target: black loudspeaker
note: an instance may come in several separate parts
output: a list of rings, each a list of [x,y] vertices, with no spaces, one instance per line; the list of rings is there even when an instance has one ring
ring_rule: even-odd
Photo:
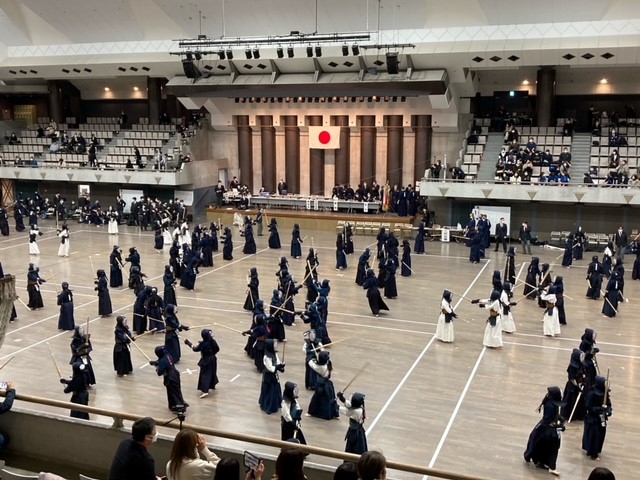
[[[197,79],[201,77],[201,73],[197,67],[193,62],[183,58],[182,63],[184,72],[186,77],[193,79]]]
[[[386,54],[387,68],[387,73],[390,74],[398,74],[399,72],[399,68],[398,53],[396,52],[390,52]]]

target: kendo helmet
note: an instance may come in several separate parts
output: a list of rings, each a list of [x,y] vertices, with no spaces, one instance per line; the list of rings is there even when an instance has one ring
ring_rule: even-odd
[[[316,333],[315,329],[311,329],[303,333],[304,338],[308,339],[309,341],[314,342],[316,339]]]
[[[594,386],[594,390],[597,395],[603,395],[605,394],[606,386],[606,378],[602,376],[598,375],[595,377]]]
[[[277,352],[278,341],[274,339],[269,339],[265,340],[265,352],[268,353],[273,353]]]
[[[352,396],[350,401],[352,409],[353,408],[360,408],[364,407],[365,395],[361,393],[357,392],[355,392]]]
[[[166,347],[163,345],[155,347],[154,352],[155,354],[158,358],[159,359],[163,358],[167,353]]]
[[[264,302],[262,299],[258,299],[255,303],[255,307],[253,307],[257,310],[264,311]]]
[[[285,384],[283,392],[283,396],[285,399],[292,400],[299,397],[299,389],[297,384],[293,382],[289,381],[288,380]]]
[[[165,313],[170,314],[174,314],[176,309],[175,305],[173,304],[167,304],[165,309]]]
[[[69,289],[69,286],[68,282],[62,282],[61,286],[63,290],[65,290]]]
[[[547,388],[547,394],[548,398],[552,401],[554,405],[558,406],[562,405],[562,394],[560,388],[556,386],[551,386]]]
[[[578,368],[581,366],[582,360],[582,354],[583,352],[578,348],[574,348],[571,355],[570,362],[570,366],[574,368]]]
[[[72,364],[72,368],[74,376],[75,375],[77,375],[83,372],[86,368],[86,367],[83,362],[77,361]]]
[[[320,365],[327,365],[330,360],[330,353],[327,351],[320,351],[317,358],[317,363]]]
[[[212,330],[208,329],[202,329],[201,332],[201,336],[203,340],[207,340],[213,337],[213,333]]]
[[[140,268],[137,266],[133,266],[131,269],[131,273],[135,274],[139,274],[140,272]]]
[[[443,299],[450,303],[452,300],[452,293],[449,291],[445,289],[442,296]]]

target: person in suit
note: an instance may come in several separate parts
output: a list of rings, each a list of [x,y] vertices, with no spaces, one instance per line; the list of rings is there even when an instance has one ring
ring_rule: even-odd
[[[615,235],[614,241],[616,248],[616,253],[619,259],[623,261],[624,259],[624,251],[627,245],[628,241],[628,237],[622,226],[619,227]]]
[[[523,253],[531,255],[531,229],[527,221],[524,221],[521,226],[519,232],[519,239],[522,245]]]
[[[495,252],[499,251],[498,250],[498,246],[502,243],[504,253],[508,252],[507,251],[507,246],[506,242],[507,236],[507,231],[508,229],[503,217],[501,217],[499,224],[496,225],[495,230],[495,237],[496,241]]]

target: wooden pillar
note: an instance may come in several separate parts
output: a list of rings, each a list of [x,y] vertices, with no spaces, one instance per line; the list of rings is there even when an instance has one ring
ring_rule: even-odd
[[[288,188],[289,193],[300,194],[300,130],[297,123],[297,116],[293,115],[284,116],[285,148],[285,178]]]
[[[412,126],[415,133],[414,175],[414,182],[419,180],[423,177],[425,170],[430,166],[429,159],[431,158],[432,140],[431,115],[415,115],[412,119]]]
[[[252,130],[249,124],[249,117],[245,115],[236,116],[236,124],[238,139],[239,175],[238,175],[241,182],[249,187],[249,192],[254,192],[253,185],[253,155],[252,134]]]
[[[403,115],[388,115],[386,119],[387,131],[387,165],[386,169],[387,179],[391,185],[402,185],[403,142],[403,135],[404,131],[403,124]]]
[[[335,184],[345,185],[350,182],[350,152],[351,148],[350,141],[350,136],[349,119],[348,115],[342,115],[333,117],[333,125],[341,127],[340,132],[340,145],[339,149],[335,151]]]
[[[262,174],[262,185],[269,191],[275,191],[278,181],[276,178],[276,163],[275,152],[276,148],[275,139],[275,129],[273,126],[273,117],[269,115],[258,117],[260,126],[261,142]]]
[[[376,148],[376,136],[375,115],[360,116],[361,145],[360,170],[360,179],[359,183],[366,182],[370,184],[375,178]]]
[[[324,167],[325,151],[322,149],[310,149],[310,195],[319,195],[324,196]],[[309,126],[322,126],[323,119],[321,115],[308,116],[308,122]]]

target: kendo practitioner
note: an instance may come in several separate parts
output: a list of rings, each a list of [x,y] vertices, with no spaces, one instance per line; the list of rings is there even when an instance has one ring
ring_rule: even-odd
[[[366,434],[363,424],[366,419],[365,404],[365,395],[361,393],[355,392],[350,399],[346,399],[343,392],[338,392],[337,397],[344,405],[339,407],[341,414],[346,415],[349,420],[349,426],[345,437],[346,443],[345,448],[345,452],[360,455],[368,450]]]
[[[527,299],[531,300],[535,299],[538,285],[539,281],[541,278],[541,272],[539,266],[539,257],[532,257],[531,263],[528,268],[523,291],[523,295],[525,295]]]
[[[557,301],[556,289],[555,285],[550,285],[546,293],[541,293],[542,300],[546,302],[546,309],[543,315],[543,335],[552,337],[560,334],[561,332],[560,326],[558,309],[556,305]]]
[[[32,224],[31,229],[29,233],[29,251],[30,255],[39,255],[40,251],[37,242],[37,237],[43,235],[41,231],[39,231],[37,224]]]
[[[619,288],[618,288],[620,300],[624,302],[624,275],[625,271],[622,258],[617,258],[615,263],[614,270],[616,272],[619,283]]]
[[[78,362],[85,366],[86,381],[87,385],[96,385],[96,380],[91,361],[90,353],[92,350],[92,346],[89,334],[84,332],[83,326],[79,325],[74,328],[74,333],[70,345],[72,355],[69,364],[72,365]]]
[[[204,398],[208,396],[211,389],[215,390],[216,385],[218,384],[217,369],[217,354],[220,350],[219,346],[213,336],[211,329],[202,329],[201,334],[202,339],[195,347],[187,338],[183,342],[194,351],[200,353],[200,360],[197,362],[200,369],[197,388],[201,393],[200,398]]]
[[[582,260],[583,258],[584,247],[586,240],[586,236],[583,231],[581,226],[578,226],[576,231],[574,235],[573,256],[574,260]]]
[[[149,324],[149,329],[158,332],[165,330],[165,325],[162,319],[162,314],[165,304],[163,300],[159,295],[156,287],[151,287],[150,291],[147,296],[145,302],[145,309]]]
[[[109,317],[112,313],[112,305],[109,291],[108,286],[108,281],[106,276],[106,272],[102,269],[98,269],[96,273],[98,279],[94,282],[97,286],[93,289],[98,292],[98,314],[102,317]]]
[[[386,251],[387,255],[387,258],[391,258],[394,262],[396,267],[400,266],[399,265],[399,244],[398,240],[393,232],[390,232],[387,238],[385,246]]]
[[[290,248],[291,256],[296,259],[300,258],[302,254],[301,251],[301,246],[303,242],[301,238],[300,228],[299,224],[294,224],[292,232],[292,237],[291,244]]]
[[[137,250],[136,247],[131,247],[129,250],[129,255],[125,260],[125,261],[130,263],[130,275],[134,267],[137,267],[141,272],[141,260],[140,255]],[[130,288],[132,288],[131,285]]]
[[[174,240],[171,247],[169,252],[170,254],[170,264],[173,269],[174,274],[176,278],[180,278],[182,273],[182,268],[180,256],[181,252],[180,247],[177,240]]]
[[[513,285],[515,285],[516,278],[515,269],[515,247],[509,247],[507,254],[505,269],[504,275],[505,281],[509,282]]]
[[[303,282],[307,288],[307,296],[306,300],[307,304],[314,302],[317,296],[317,292],[314,286],[318,279],[318,271],[319,261],[316,250],[315,248],[310,248],[306,259],[304,280]]]
[[[247,275],[247,296],[243,305],[243,309],[249,311],[254,311],[256,301],[260,298],[259,293],[259,279],[257,269],[256,267],[252,267],[249,271]]]
[[[512,286],[509,282],[505,282],[502,286],[502,291],[500,296],[501,316],[501,328],[504,333],[512,333],[516,331],[516,327],[511,308],[517,305],[517,302],[511,302],[512,294]]]
[[[388,258],[385,263],[384,274],[384,296],[389,299],[393,299],[397,298],[396,271],[396,265],[392,258]]]
[[[71,399],[71,403],[83,405],[88,405],[89,399],[89,395],[87,390],[86,371],[86,366],[80,362],[74,362],[72,365],[73,374],[71,379],[60,378],[60,383],[65,384],[64,393],[72,393]],[[89,420],[89,413],[75,410],[71,410],[70,417],[75,418]]]
[[[611,275],[612,267],[612,260],[614,252],[613,242],[610,241],[605,248],[603,255],[603,270],[604,274],[608,279]]]
[[[562,261],[562,266],[568,268],[572,265],[573,258],[574,236],[572,232],[567,236],[565,248]]]
[[[567,370],[568,379],[565,386],[562,402],[561,416],[566,419],[567,422],[571,421],[584,419],[584,410],[583,383],[585,379],[584,369],[582,361],[582,356],[583,352],[578,348],[574,348],[572,352]],[[574,412],[572,417],[570,413]]]
[[[367,247],[360,257],[359,257],[355,282],[357,285],[362,286],[366,275],[367,270],[370,268],[369,259],[371,254],[369,248]]]
[[[347,263],[345,249],[343,234],[339,233],[336,240],[336,270],[341,270],[347,268]]]
[[[378,281],[373,270],[372,269],[368,269],[362,285],[363,289],[367,290],[367,299],[373,315],[378,316],[381,310],[389,310],[380,293],[378,285]]]
[[[314,370],[312,370],[309,364],[309,361],[317,357],[322,350],[323,352],[323,345],[321,341],[316,338],[316,332],[313,328],[303,333],[304,340],[303,351],[305,355],[305,388],[308,390],[315,390],[317,383],[317,376]]]
[[[70,246],[69,239],[69,232],[68,227],[65,223],[61,228],[61,229],[57,231],[57,235],[60,239],[60,244],[58,252],[58,256],[63,257],[69,257],[69,250]]]
[[[181,324],[176,315],[177,311],[175,306],[171,304],[167,304],[165,310],[165,348],[175,363],[179,363],[181,356],[180,342],[179,341],[178,332],[187,331],[189,330],[189,326]]]
[[[282,320],[286,326],[292,326],[295,322],[295,296],[303,286],[302,284],[297,286],[296,287],[294,278],[289,273],[283,278],[281,291],[283,292],[284,300],[284,304],[282,310]]]
[[[166,388],[168,407],[171,411],[185,411],[189,405],[184,401],[181,389],[180,373],[176,368],[173,359],[167,350],[165,346],[157,346],[154,351],[158,359],[157,361],[149,361],[151,365],[155,366],[157,375],[163,377],[163,384]]]
[[[541,280],[538,286],[538,306],[541,308],[546,308],[546,302],[542,299],[541,292],[547,292],[549,287],[552,283],[550,267],[549,263],[544,263],[541,267]]]
[[[526,450],[524,453],[524,458],[527,463],[533,461],[538,468],[547,468],[550,473],[557,476],[560,474],[556,467],[557,458],[560,445],[561,432],[565,430],[564,419],[561,415],[560,411],[562,404],[562,394],[560,388],[556,386],[547,387],[547,393],[536,411],[542,412],[542,418],[534,428],[529,437]]]
[[[307,363],[316,374],[316,388],[310,402],[307,415],[327,420],[339,417],[339,407],[336,400],[335,388],[331,379],[332,365],[329,352],[323,351],[318,353],[317,358],[313,358]]]
[[[243,249],[243,254],[255,254],[257,250],[252,227],[251,221],[248,216],[245,219],[245,225],[244,232],[241,233],[241,236],[244,236],[245,242]]]
[[[201,267],[214,267],[213,256],[213,240],[208,231],[205,230],[200,244],[202,256],[202,260]]]
[[[502,291],[503,287],[503,286],[501,278],[501,272],[498,270],[494,270],[492,280],[492,289]]]
[[[305,324],[309,324],[310,328],[314,330],[317,337],[323,344],[331,343],[331,341],[326,330],[326,324],[319,311],[317,303],[313,303],[308,306],[307,310],[301,313],[302,320]]]
[[[230,227],[224,227],[223,246],[223,260],[233,260],[233,248],[232,233]]]
[[[618,310],[619,292],[620,285],[619,274],[615,271],[613,271],[607,285],[606,290],[604,293],[604,298],[605,298],[602,310],[602,314],[607,317],[612,318],[616,316]]]
[[[147,276],[140,272],[139,267],[135,266],[131,268],[129,279],[129,288],[133,289],[135,296],[145,289],[145,286],[143,278]]]
[[[113,249],[110,255],[110,286],[113,288],[117,288],[123,286],[123,281],[122,268],[123,268],[121,255],[122,251],[118,245],[114,245]]]
[[[425,254],[425,223],[420,221],[418,229],[415,240],[414,247],[414,252],[417,254]]]
[[[114,333],[115,339],[115,343],[113,353],[113,361],[114,369],[119,377],[125,376],[132,373],[133,369],[130,352],[130,341],[136,341],[128,327],[125,316],[119,315],[116,320],[116,325]]]
[[[274,249],[280,249],[281,247],[280,237],[279,236],[277,222],[275,218],[271,218],[270,224],[268,228],[270,232],[268,242],[269,248]]]
[[[380,259],[386,256],[385,249],[388,236],[384,227],[381,227],[379,232],[376,237],[377,243],[377,250],[376,259]]]
[[[210,230],[210,232],[212,243],[212,250],[213,252],[217,252],[219,248],[218,243],[218,235],[219,229],[218,225],[214,222],[211,222],[209,230]]]
[[[173,267],[170,265],[165,265],[165,271],[163,277],[163,282],[164,286],[163,297],[164,304],[166,305],[170,304],[177,305],[176,290],[175,286],[177,282],[176,281],[175,276],[173,272]]]
[[[9,231],[8,214],[6,210],[6,209],[0,207],[0,234],[2,234],[2,236],[7,236],[9,235]]]
[[[242,334],[246,336],[249,335],[245,350],[248,356],[254,359],[254,365],[259,373],[263,373],[264,369],[265,342],[267,339],[267,333],[266,321],[267,315],[263,313],[258,313],[253,316],[251,328]]]
[[[189,262],[187,266],[183,272],[180,283],[181,286],[189,290],[194,290],[199,266],[202,258],[202,253],[198,252],[190,258]]]
[[[598,460],[604,444],[606,434],[608,419],[612,414],[612,405],[610,395],[610,391],[607,379],[602,376],[596,376],[593,388],[588,391],[585,396],[585,410],[584,429],[582,441],[582,448],[591,459]]]
[[[146,300],[151,294],[151,286],[143,288],[137,293],[133,308],[133,328],[137,335],[143,334],[147,329],[147,319]]]
[[[402,247],[403,245],[403,250],[401,262],[401,276],[406,277],[411,276],[412,272],[411,267],[411,249],[410,244],[408,240],[403,240]]]
[[[564,291],[563,276],[556,276],[554,283],[556,290],[556,307],[558,310],[558,318],[560,325],[567,325],[566,316],[564,305]]]
[[[267,322],[268,338],[274,339],[281,342],[285,341],[286,335],[283,318],[283,308],[278,309],[271,306],[269,308],[269,314],[266,319]]]
[[[350,223],[346,223],[344,228],[345,248],[345,254],[349,255],[354,253],[353,232],[353,229]]]
[[[474,229],[470,229],[467,235],[469,236],[468,244],[470,248],[470,255],[469,260],[474,264],[479,263],[481,256],[480,251],[481,241],[481,237],[479,233]]]
[[[156,253],[161,254],[163,250],[164,246],[164,239],[162,234],[162,230],[159,225],[155,227],[154,240],[154,248],[156,252]]]
[[[499,348],[503,347],[501,321],[500,314],[501,310],[500,299],[501,292],[498,290],[493,290],[489,299],[476,299],[472,300],[471,304],[478,304],[480,308],[485,308],[490,311],[487,320],[483,340],[483,346],[490,348]]]
[[[43,301],[39,286],[47,281],[39,276],[39,268],[36,268],[33,263],[30,263],[27,275],[27,289],[29,301],[27,306],[32,310],[43,308]]]
[[[451,304],[452,302],[452,293],[445,289],[442,296],[440,313],[435,334],[435,338],[445,343],[450,343],[454,341],[454,336],[453,319],[457,318],[457,314],[455,313]]]
[[[635,253],[636,257],[634,261],[632,270],[631,275],[632,280],[640,280],[640,241],[634,241],[631,245],[631,253]]]
[[[306,444],[306,440],[301,428],[302,409],[298,401],[299,390],[298,385],[293,382],[287,381],[285,385],[282,397],[281,410],[281,440],[285,441],[294,439],[301,444]]]
[[[60,306],[60,313],[58,323],[58,330],[72,330],[75,328],[74,315],[73,292],[69,289],[69,285],[66,281],[61,284],[62,290],[58,295],[56,304]]]
[[[25,208],[22,202],[19,200],[14,207],[14,211],[15,229],[17,232],[21,232],[25,230],[24,221]]]
[[[268,339],[265,341],[263,362],[264,366],[259,401],[260,408],[267,414],[275,413],[280,409],[282,401],[282,394],[278,372],[285,372],[285,364],[281,362],[277,354],[277,341],[272,339]]]

